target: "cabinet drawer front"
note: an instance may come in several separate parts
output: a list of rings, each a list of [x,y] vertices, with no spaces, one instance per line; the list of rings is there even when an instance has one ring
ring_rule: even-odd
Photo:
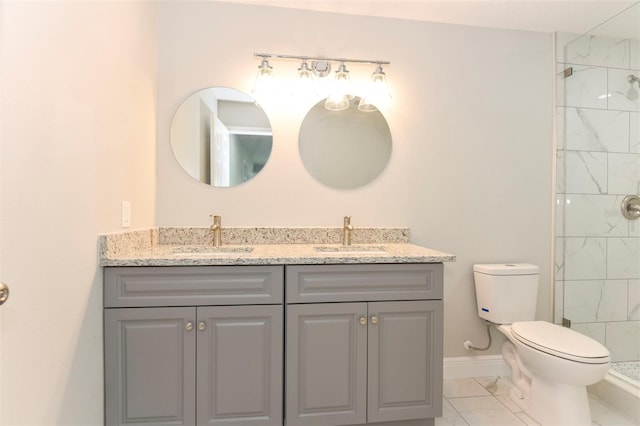
[[[443,290],[443,264],[368,264],[364,265],[314,265],[286,266],[287,303],[306,303],[352,301],[406,300],[429,299],[441,299]]]
[[[283,303],[283,266],[216,266],[188,267],[106,267],[104,274],[104,307],[184,306],[205,305],[272,304]]]

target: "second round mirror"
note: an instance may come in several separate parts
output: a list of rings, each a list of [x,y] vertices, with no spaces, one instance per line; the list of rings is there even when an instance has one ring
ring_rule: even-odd
[[[330,187],[341,189],[353,189],[366,185],[378,177],[386,167],[390,157],[392,146],[391,133],[386,120],[380,111],[364,112],[358,110],[359,97],[350,101],[350,107],[341,111],[331,111],[326,109],[324,99],[312,107],[303,120],[299,135],[299,153],[306,169],[316,180]]]

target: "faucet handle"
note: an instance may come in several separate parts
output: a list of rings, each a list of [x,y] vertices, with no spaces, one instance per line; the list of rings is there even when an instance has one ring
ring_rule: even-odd
[[[213,218],[213,223],[210,228],[213,234],[213,243],[214,247],[220,247],[222,243],[221,235],[222,231],[221,216],[212,214],[209,216]]]
[[[345,216],[344,218],[344,222],[342,231],[343,235],[342,242],[344,246],[350,246],[351,244],[351,233],[354,229],[350,222],[351,218],[351,216]]]

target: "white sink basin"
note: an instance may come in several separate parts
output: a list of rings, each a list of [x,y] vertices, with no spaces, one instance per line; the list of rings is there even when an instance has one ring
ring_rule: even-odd
[[[360,246],[356,245],[354,246],[318,246],[314,247],[314,250],[319,253],[332,254],[374,254],[380,254],[387,253],[383,246]]]
[[[181,257],[208,257],[213,256],[217,257],[224,256],[229,256],[229,257],[246,255],[251,253],[254,249],[252,247],[236,246],[217,247],[201,246],[192,246],[190,247],[183,247],[175,248],[172,253],[174,256]]]

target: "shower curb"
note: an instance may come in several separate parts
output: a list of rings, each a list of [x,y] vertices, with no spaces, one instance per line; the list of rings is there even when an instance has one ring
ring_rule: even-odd
[[[636,423],[640,417],[640,388],[624,380],[609,372],[605,378],[601,381],[588,387],[588,392],[612,407],[617,411]]]

